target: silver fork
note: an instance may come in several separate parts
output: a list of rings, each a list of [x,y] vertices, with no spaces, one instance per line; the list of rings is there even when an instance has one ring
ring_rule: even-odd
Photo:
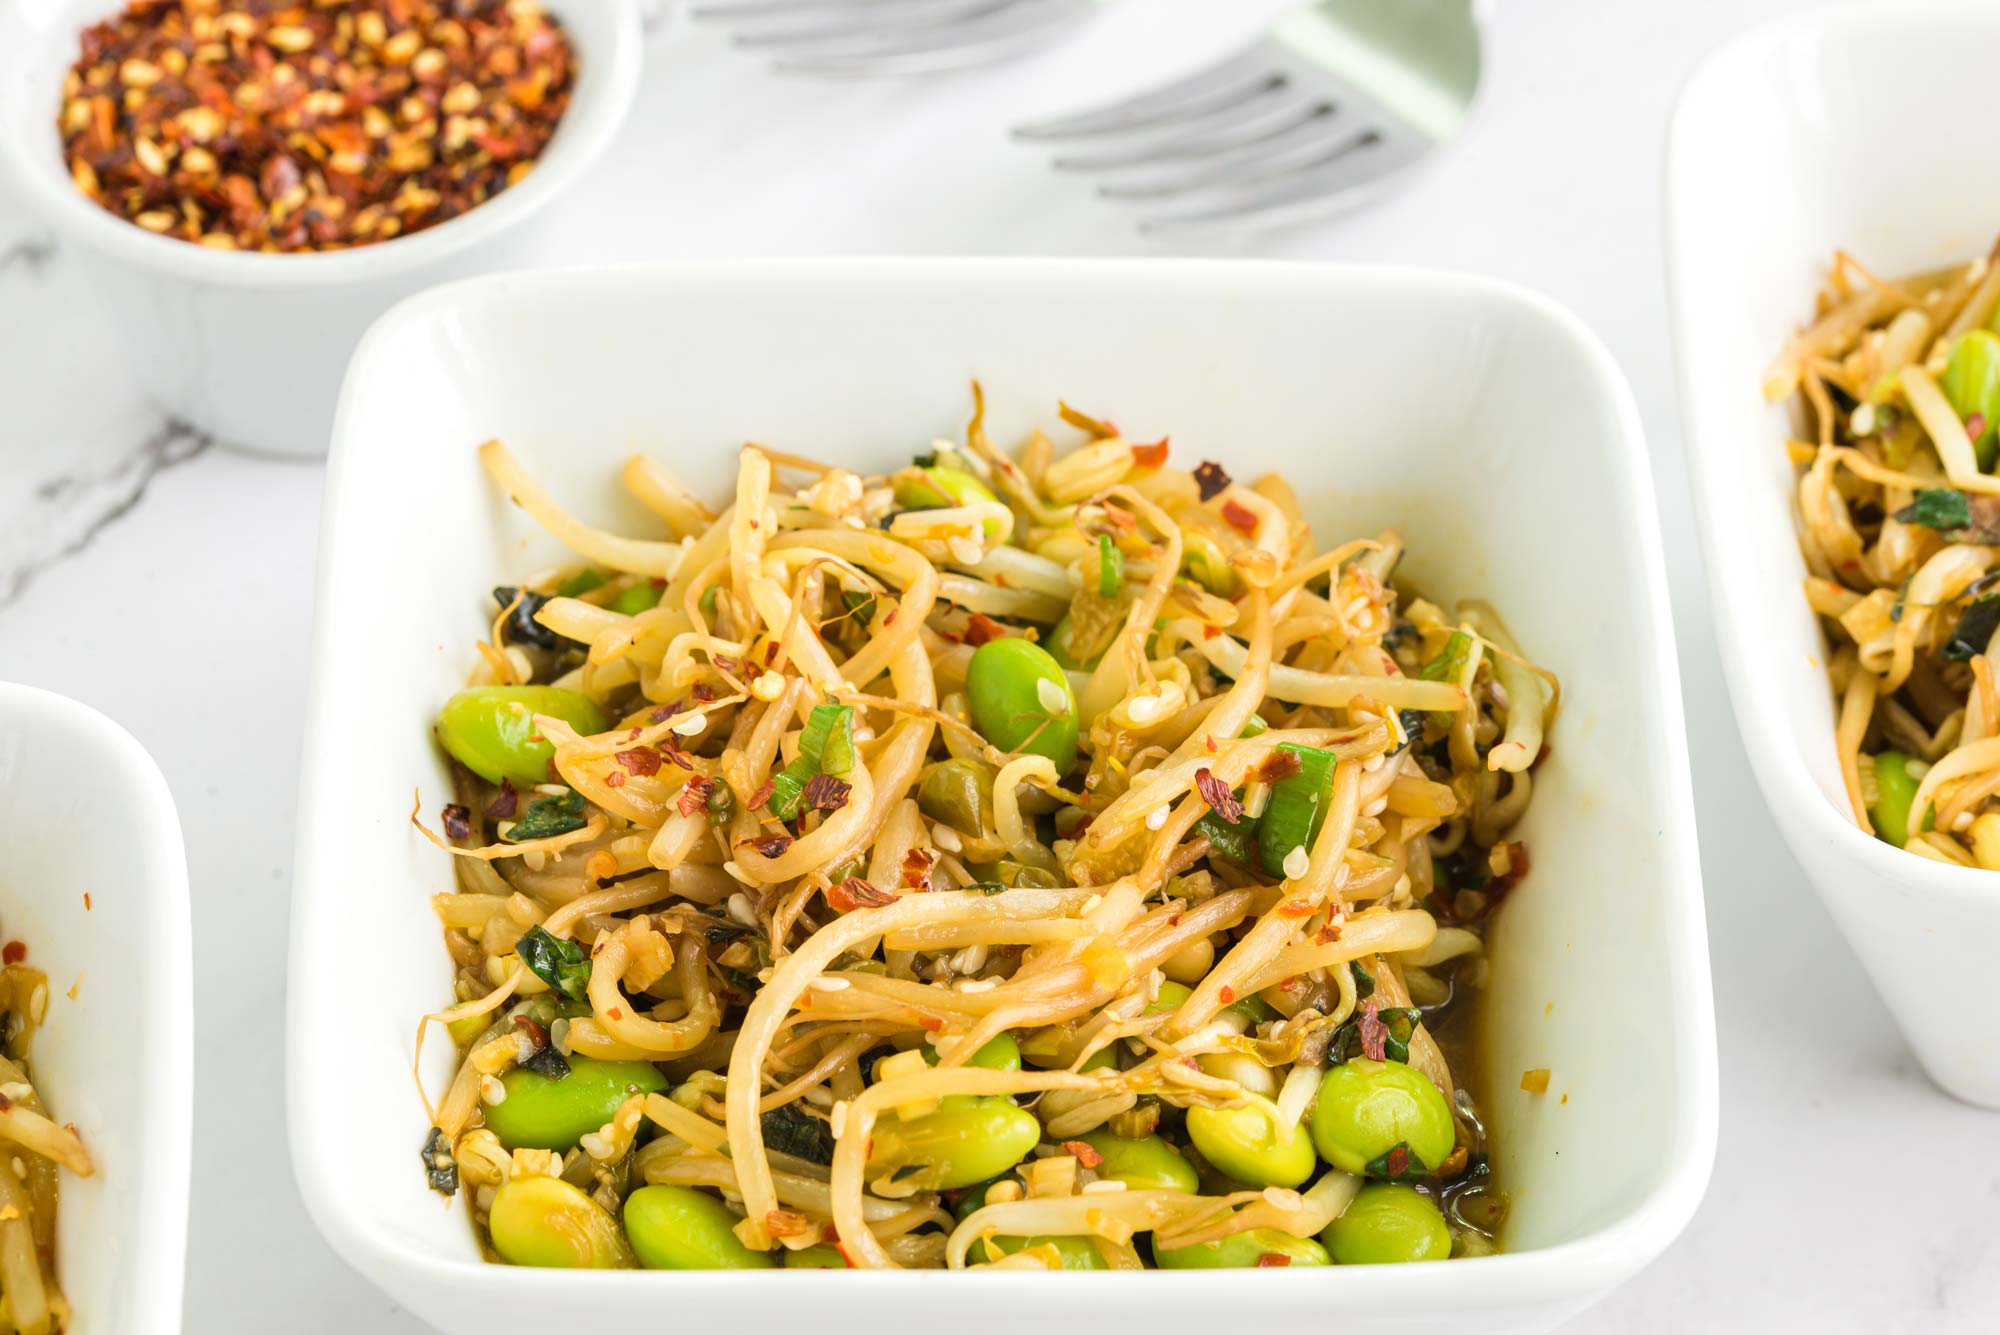
[[[1454,137],[1469,115],[1480,79],[1484,0],[1319,0],[1283,18],[1247,49],[1187,77],[1104,107],[1015,127],[1016,139],[1063,146],[1053,164],[1061,171],[1104,174],[1100,196],[1139,205],[1141,231],[1279,225],[1356,208],[1394,190],[1432,151]]]
[[[771,56],[778,71],[833,77],[858,77],[921,74],[957,69],[1020,55],[1056,40],[1098,5],[1098,0],[711,0],[693,8],[695,19],[729,24],[737,47]]]

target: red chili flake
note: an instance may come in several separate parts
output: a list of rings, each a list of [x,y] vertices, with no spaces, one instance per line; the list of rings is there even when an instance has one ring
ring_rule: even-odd
[[[1137,521],[1135,517],[1123,509],[1107,505],[1103,512],[1105,520],[1113,526],[1127,533],[1137,533]]]
[[[512,1018],[514,1023],[524,1028],[531,1042],[538,1048],[547,1047],[549,1041],[547,1031],[533,1017],[523,1014],[518,1014]]]
[[[615,757],[619,764],[635,776],[649,776],[659,772],[663,759],[659,750],[649,746],[641,746],[617,752]]]
[[[1211,754],[1217,754],[1219,750],[1212,736],[1213,735],[1204,735],[1204,741],[1206,750]]]
[[[746,805],[749,810],[755,811],[763,809],[768,802],[774,789],[774,780],[768,779],[754,791]]]
[[[1163,436],[1158,442],[1144,445],[1133,445],[1131,449],[1135,464],[1140,468],[1156,469],[1163,466],[1167,461],[1169,449],[1169,438]]]
[[[627,741],[635,740],[642,735],[643,729],[639,727],[632,727],[627,734]]]
[[[772,834],[748,841],[751,848],[765,858],[775,858],[783,854],[793,842],[791,836],[783,834]]]
[[[1234,989],[1226,985],[1219,990],[1219,998],[1222,1004],[1226,1006],[1234,1002],[1236,995]]]
[[[607,773],[604,780],[607,787],[615,789],[624,786],[627,781],[627,775],[622,771],[614,770]]]
[[[886,627],[894,625],[900,608],[896,606],[891,606],[884,615],[883,624]]]
[[[1288,1255],[1280,1253],[1266,1252],[1259,1255],[1256,1262],[1256,1268],[1282,1268],[1290,1266],[1292,1258]]]
[[[1104,1156],[1087,1142],[1072,1140],[1062,1142],[1062,1147],[1077,1159],[1081,1166],[1087,1169],[1094,1169],[1104,1162]]]
[[[1378,1016],[1378,1003],[1372,997],[1364,1002],[1359,1022],[1359,1037],[1364,1053],[1371,1059],[1382,1062],[1385,1058],[1388,1027]]]
[[[716,697],[713,689],[704,683],[698,683],[692,688],[691,695],[693,700],[698,703],[704,704],[713,702]]]
[[[687,780],[678,797],[676,808],[683,817],[691,817],[704,808],[715,787],[715,780],[697,775]]]
[[[901,879],[904,887],[920,892],[929,892],[932,888],[930,870],[934,860],[934,854],[922,848],[912,848],[906,853],[901,870]]]
[[[15,1106],[12,1100],[3,1094],[0,1094],[0,1112],[11,1110]]]
[[[766,668],[770,667],[775,663],[779,649],[777,641],[770,641],[766,645],[763,657]]]
[[[969,619],[962,638],[964,643],[977,647],[995,639],[1007,637],[1008,632],[1005,627],[982,614],[974,613]]]
[[[1247,536],[1254,535],[1257,525],[1257,517],[1254,511],[1231,498],[1225,501],[1222,510],[1222,516],[1229,525]]]
[[[803,799],[808,808],[825,811],[837,811],[845,806],[851,793],[851,784],[834,776],[822,773],[809,780],[803,792]]]
[[[1212,461],[1203,461],[1192,472],[1198,487],[1200,500],[1206,502],[1228,488],[1231,484],[1232,480],[1222,466]]]
[[[617,1021],[621,1021],[624,1017],[622,1010],[617,1007],[609,1007],[605,1013],[607,1018]]]
[[[484,809],[485,815],[492,820],[500,820],[513,819],[518,813],[518,793],[510,778],[503,777],[499,793]]]
[[[944,1027],[944,1022],[941,1017],[926,1015],[920,1015],[917,1020],[927,1032],[936,1033],[941,1031]]]
[[[83,892],[83,901],[86,911],[92,910],[92,898],[89,892]]]
[[[19,940],[10,940],[0,950],[0,963],[7,965],[19,964],[27,958],[28,948],[25,943]]]
[[[1302,898],[1293,898],[1280,905],[1278,911],[1281,917],[1290,918],[1301,918],[1310,917],[1315,911],[1315,907],[1310,900]]]
[[[1242,804],[1233,794],[1229,785],[1204,766],[1195,772],[1195,785],[1200,795],[1216,814],[1231,825],[1240,823],[1243,816]]]
[[[1301,771],[1302,765],[1299,756],[1290,750],[1275,749],[1259,767],[1258,776],[1263,782],[1273,784]]]
[[[1204,623],[1202,630],[1203,638],[1209,640],[1219,638],[1222,633],[1221,628],[1211,623]]]
[[[656,707],[649,714],[650,720],[655,723],[664,722],[681,712],[682,702],[677,700]]]
[[[661,749],[663,758],[681,769],[692,772],[695,768],[692,762],[684,753],[675,739],[670,735],[663,740]]]
[[[1315,935],[1315,944],[1329,944],[1341,939],[1342,931],[1338,922],[1330,919]]]
[[[734,658],[722,655],[711,655],[711,664],[720,671],[732,673],[740,669],[740,663]]]
[[[471,813],[468,807],[458,804],[448,804],[443,808],[442,815],[443,827],[447,836],[455,840],[467,839],[471,833]]]
[[[1984,414],[1979,412],[1974,412],[1966,419],[1965,424],[1968,437],[1977,440],[1984,432],[1987,424]]]
[[[1410,1155],[1406,1146],[1400,1144],[1387,1153],[1385,1160],[1385,1176],[1391,1179],[1401,1178],[1408,1170]]]
[[[895,902],[895,897],[875,887],[865,879],[858,877],[849,877],[826,891],[827,903],[837,911],[844,914],[860,908],[878,907]]]

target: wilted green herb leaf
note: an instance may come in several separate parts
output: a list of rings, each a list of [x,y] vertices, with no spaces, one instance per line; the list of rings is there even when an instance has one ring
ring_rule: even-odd
[[[583,1000],[591,971],[590,958],[578,943],[553,936],[540,926],[532,928],[517,941],[516,950],[525,966],[551,988],[574,1000]]]
[[[1894,518],[1901,522],[1942,530],[1960,529],[1970,526],[1971,515],[1968,497],[1963,492],[1948,488],[1925,488],[1916,492],[1913,502],[1894,513]]]
[[[1401,1142],[1366,1165],[1367,1173],[1371,1176],[1394,1181],[1423,1176],[1428,1172],[1428,1167],[1413,1153],[1405,1142]]]
[[[564,795],[540,798],[529,804],[522,816],[515,822],[504,837],[507,842],[521,842],[558,835],[583,828],[587,823],[583,815],[586,803],[583,795],[573,790]]]
[[[459,1176],[449,1137],[439,1127],[432,1127],[420,1153],[429,1187],[446,1196],[454,1195],[459,1185]]]
[[[804,1112],[795,1104],[786,1104],[761,1115],[760,1125],[766,1148],[822,1165],[831,1164],[834,1145],[829,1125]]]
[[[2000,594],[1988,594],[1978,598],[1967,607],[1942,649],[1942,656],[1951,661],[1965,661],[1985,651],[1996,629],[2000,629]]]

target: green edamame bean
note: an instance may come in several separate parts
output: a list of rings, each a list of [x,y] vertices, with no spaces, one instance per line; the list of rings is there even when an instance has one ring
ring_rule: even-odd
[[[447,701],[437,717],[436,728],[441,744],[450,755],[489,783],[498,783],[505,777],[521,787],[548,782],[555,748],[541,737],[533,719],[538,714],[553,715],[587,736],[608,730],[610,722],[596,704],[579,692],[551,686],[476,687],[458,692]]]
[[[488,1227],[494,1250],[510,1264],[549,1268],[630,1268],[635,1260],[615,1219],[579,1188],[552,1176],[513,1178],[496,1189],[489,1213]]]
[[[1319,1235],[1334,1260],[1342,1265],[1417,1262],[1447,1259],[1451,1253],[1451,1234],[1442,1215],[1426,1197],[1409,1186],[1393,1183],[1373,1183],[1363,1186],[1346,1210]]]
[[[1047,651],[1017,636],[991,640],[978,647],[968,665],[966,689],[975,727],[989,742],[1003,750],[1042,755],[1050,759],[1059,774],[1066,772],[1076,759],[1078,726],[1076,703],[1065,673]]]
[[[1162,1269],[1251,1268],[1259,1266],[1266,1255],[1285,1256],[1287,1265],[1329,1265],[1331,1261],[1324,1247],[1310,1238],[1300,1238],[1272,1228],[1256,1228],[1214,1241],[1177,1248],[1153,1248],[1155,1266]]]
[[[1162,982],[1155,999],[1141,1012],[1142,1016],[1150,1016],[1170,1012],[1179,1008],[1192,993],[1192,988],[1180,983],[1169,980]]]
[[[630,616],[658,607],[664,590],[647,580],[625,587],[608,603],[611,610]]]
[[[991,1240],[1003,1255],[1009,1255],[1038,1246],[1052,1246],[1060,1258],[1061,1269],[1069,1271],[1110,1269],[1109,1264],[1089,1238],[1075,1235],[1061,1235],[1025,1237],[998,1235]],[[982,1246],[976,1242],[968,1253],[968,1259],[977,1263],[989,1259]]]
[[[1878,800],[1869,809],[1871,821],[1879,838],[1900,848],[1906,845],[1910,833],[1912,806],[1921,780],[1910,772],[1910,756],[1894,750],[1878,753],[1873,760]]]
[[[1427,1076],[1403,1063],[1356,1058],[1330,1070],[1323,1076],[1311,1120],[1311,1138],[1321,1157],[1333,1166],[1349,1173],[1382,1175],[1379,1162],[1399,1145],[1405,1146],[1413,1160],[1407,1171],[1418,1175],[1441,1164],[1454,1148],[1455,1136],[1453,1117],[1442,1093]]]
[[[622,1209],[626,1233],[642,1267],[650,1269],[689,1270],[771,1268],[777,1263],[772,1253],[747,1248],[732,1231],[738,1218],[716,1197],[692,1188],[674,1185],[649,1185],[632,1192]]]
[[[2000,337],[1988,330],[1976,329],[1959,336],[1951,346],[1946,369],[1938,385],[1961,419],[1983,418],[1984,426],[1972,444],[1977,464],[1982,471],[1990,470],[2000,453],[2000,435],[1995,434],[2000,425]]]
[[[1101,1130],[1080,1138],[1103,1158],[1094,1170],[1099,1177],[1123,1182],[1129,1190],[1176,1189],[1192,1193],[1198,1191],[1198,1178],[1194,1169],[1176,1148],[1157,1135],[1130,1138],[1117,1136]]]
[[[988,812],[991,808],[995,772],[980,761],[954,758],[940,763],[927,774],[918,790],[918,807],[926,817],[975,838],[985,838],[989,832]]]
[[[1010,1033],[1002,1033],[985,1044],[963,1064],[974,1067],[997,1070],[1020,1070],[1022,1063],[1022,1055],[1017,1041]],[[935,1067],[940,1059],[936,1048],[927,1044],[922,1049],[926,1062]]]
[[[1032,1114],[1001,1097],[951,1097],[934,1111],[908,1120],[892,1114],[879,1118],[872,1128],[868,1161],[871,1178],[916,1164],[918,1170],[897,1179],[917,1190],[946,1190],[970,1186],[996,1177],[1020,1162],[1040,1140],[1040,1124]]]
[[[783,1259],[783,1269],[849,1269],[845,1256],[835,1247],[824,1243],[812,1246],[796,1250],[786,1250]]]
[[[1315,1166],[1312,1141],[1302,1126],[1294,1125],[1282,1137],[1273,1129],[1278,1113],[1272,1101],[1255,1094],[1246,1094],[1246,1103],[1228,1108],[1189,1108],[1186,1117],[1186,1131],[1196,1150],[1217,1170],[1238,1181],[1254,1186],[1297,1187],[1311,1175]]]
[[[506,1098],[483,1109],[485,1122],[507,1149],[530,1148],[566,1151],[574,1149],[581,1137],[607,1124],[630,1094],[664,1091],[668,1083],[655,1066],[645,1062],[614,1062],[571,1056],[569,1075],[558,1081],[518,1066],[501,1077]]]

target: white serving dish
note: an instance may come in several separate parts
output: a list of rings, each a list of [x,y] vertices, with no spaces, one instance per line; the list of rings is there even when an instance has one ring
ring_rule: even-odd
[[[1895,5],[1818,11],[1751,32],[1711,57],[1686,85],[1673,124],[1667,160],[1667,234],[1681,393],[1720,650],[1746,750],[1779,827],[1930,1076],[1952,1095],[2000,1108],[2000,1011],[1992,1004],[1990,944],[2000,936],[2000,876],[1908,855],[1863,833],[1851,820],[1834,744],[1835,707],[1825,673],[1825,643],[1801,591],[1806,571],[1795,535],[1788,407],[1762,401],[1761,376],[1784,339],[1809,316],[1821,278],[1837,247],[1886,275],[1929,268],[1985,251],[2000,225],[2000,175],[1967,167],[2000,153],[2000,124],[1982,110],[1981,90],[2000,55],[2000,9],[1979,0],[1909,0]]]
[[[969,1330],[1211,1329],[1244,1313],[1365,1331],[1543,1331],[1600,1296],[1658,1254],[1692,1215],[1710,1173],[1717,1119],[1716,1055],[1680,701],[1655,513],[1641,432],[1620,373],[1575,318],[1519,290],[1449,275],[1268,264],[866,260],[679,267],[481,280],[426,293],[389,314],[362,343],[344,392],[328,481],[296,871],[289,1052],[290,1133],[305,1201],[336,1249],[402,1303],[453,1335],[539,1332],[586,1309],[606,1324],[759,1322],[859,1333],[907,1303]],[[735,446],[748,439],[883,470],[964,425],[972,376],[984,379],[1000,439],[1052,419],[1059,396],[1111,414],[1137,439],[1170,433],[1179,458],[1218,458],[1240,475],[1282,467],[1332,533],[1401,525],[1412,537],[1411,569],[1437,589],[1492,598],[1536,657],[1564,675],[1566,704],[1524,833],[1536,865],[1495,935],[1493,1118],[1513,1203],[1512,1254],[1424,1269],[1086,1276],[554,1273],[483,1266],[463,1204],[447,1207],[425,1189],[417,1159],[427,1127],[409,1071],[418,1016],[445,999],[449,968],[427,900],[452,873],[408,825],[413,785],[434,812],[446,777],[429,735],[433,711],[463,680],[487,589],[556,552],[482,477],[473,447],[496,434],[580,511],[644,532],[644,516],[616,496],[616,469],[632,450],[658,450],[687,481],[713,495],[733,479]],[[448,1043],[427,1048],[423,1076],[436,1089],[449,1077]],[[1518,1073],[1546,1065],[1556,1072],[1547,1096],[1522,1094]]]
[[[56,1245],[59,1281],[75,1312],[67,1335],[176,1335],[180,1331],[190,1164],[192,1105],[192,963],[186,863],[173,801],[156,764],[130,735],[80,703],[37,689],[0,682],[0,799],[5,808],[6,862],[0,873],[0,938],[27,944],[27,962],[47,972],[51,996],[32,1054],[37,1089],[55,1118],[76,1126],[94,1160],[92,1178],[62,1177]]]
[[[0,170],[62,245],[85,254],[84,269],[114,321],[135,376],[159,410],[235,447],[304,457],[324,454],[341,376],[357,340],[374,319],[402,298],[448,279],[562,259],[556,240],[535,216],[599,156],[623,122],[637,87],[641,57],[640,15],[633,0],[544,0],[547,9],[561,20],[579,57],[573,100],[558,131],[528,179],[451,222],[380,245],[322,254],[276,255],[219,252],[148,233],[89,202],[69,179],[56,126],[63,76],[76,58],[81,28],[118,11],[124,0],[11,0],[0,8]]]

